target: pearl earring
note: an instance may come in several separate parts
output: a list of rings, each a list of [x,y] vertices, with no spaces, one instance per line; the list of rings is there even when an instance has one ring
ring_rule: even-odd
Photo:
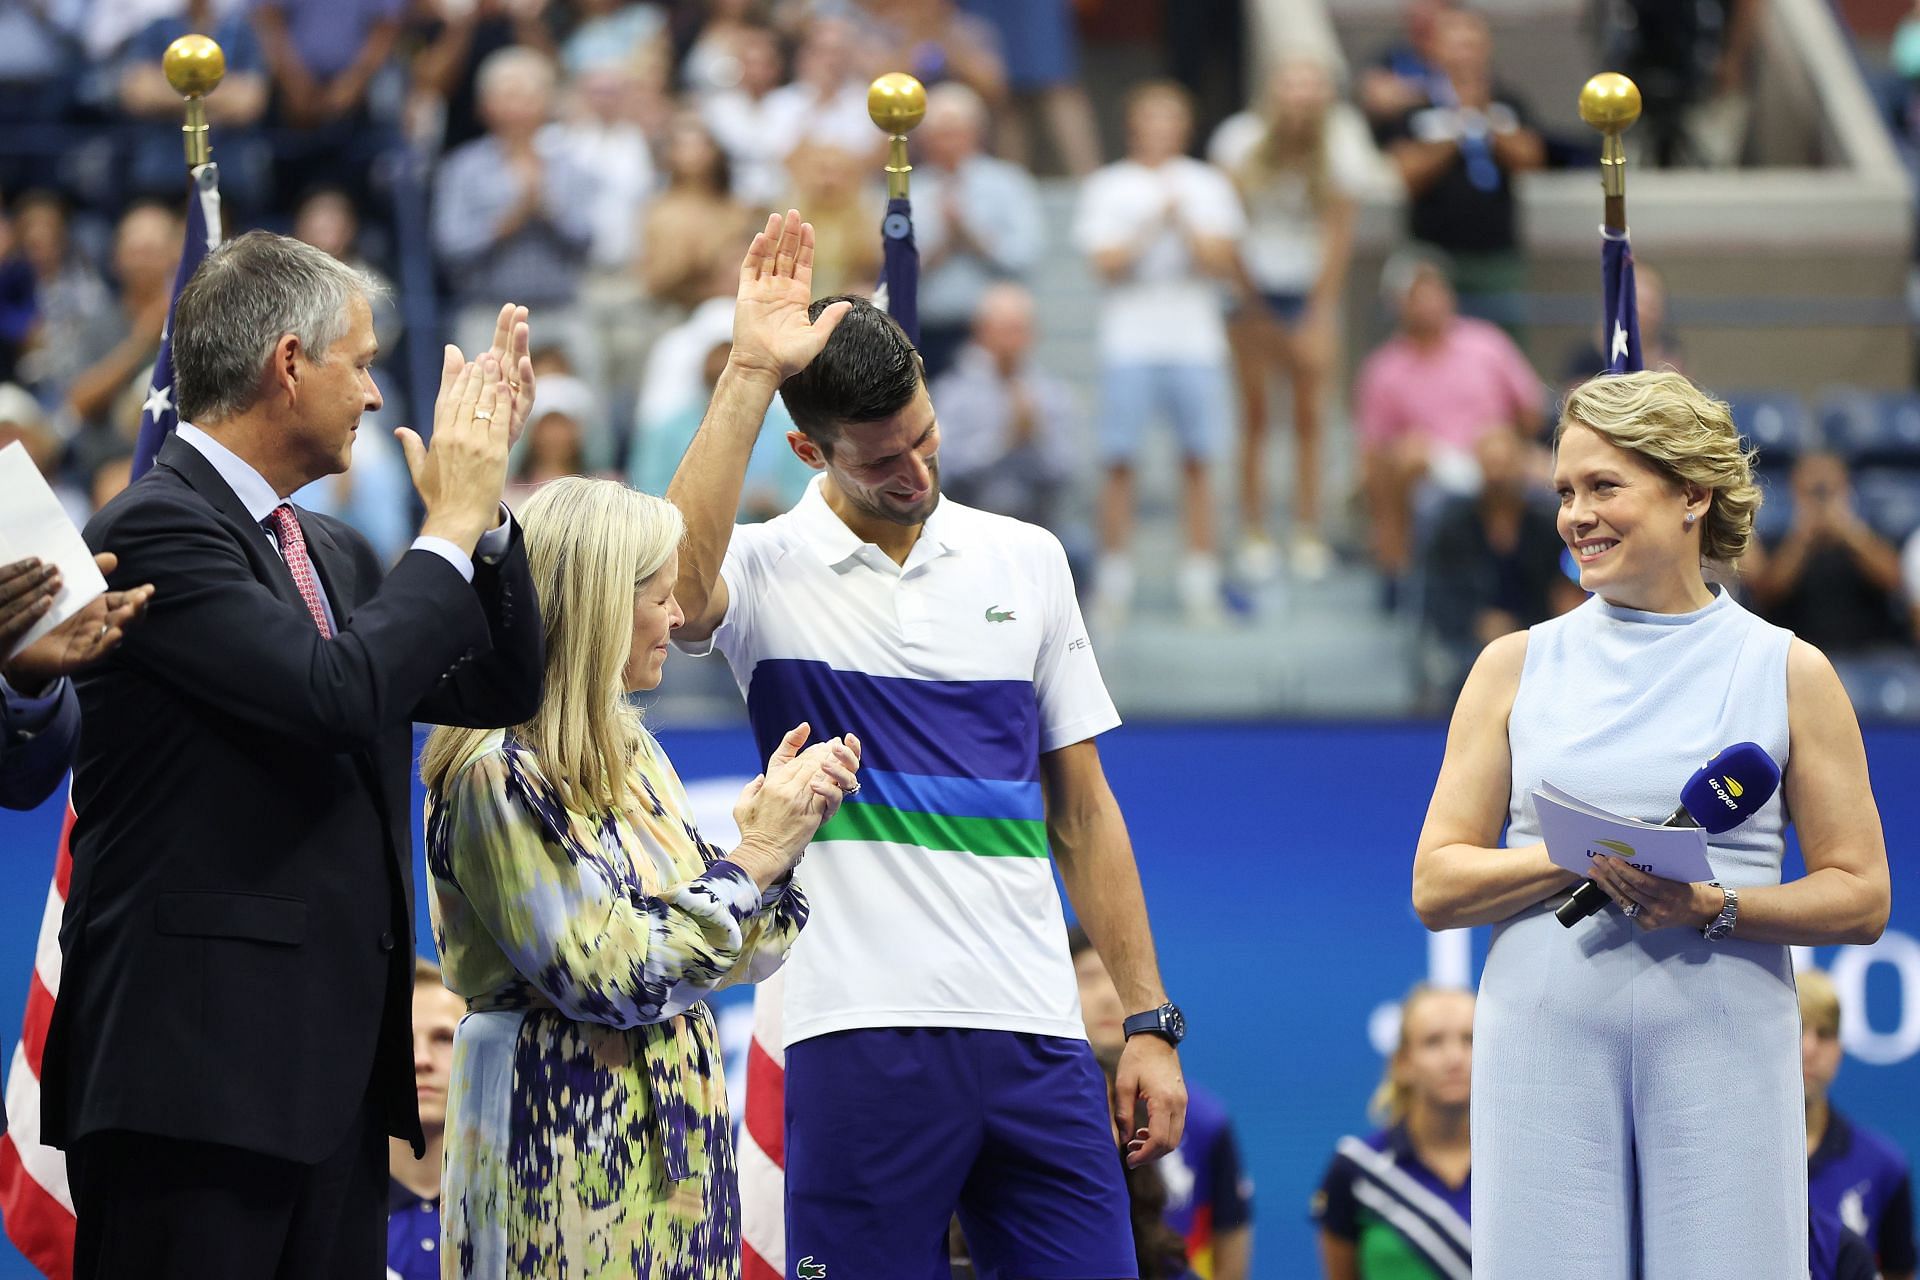
[[[1696,516],[1690,512],[1684,519],[1684,523],[1689,529],[1693,526],[1696,520]]]

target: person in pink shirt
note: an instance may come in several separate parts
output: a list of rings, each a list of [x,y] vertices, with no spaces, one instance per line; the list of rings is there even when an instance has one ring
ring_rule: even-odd
[[[1480,482],[1473,450],[1482,436],[1495,428],[1531,427],[1543,411],[1543,383],[1512,339],[1493,324],[1460,315],[1444,266],[1435,258],[1408,256],[1391,261],[1383,275],[1383,287],[1398,313],[1398,331],[1363,363],[1356,385],[1354,416],[1361,452],[1363,488],[1370,519],[1374,560],[1393,592],[1413,561],[1413,511],[1417,490],[1428,481],[1447,492],[1471,496]]]

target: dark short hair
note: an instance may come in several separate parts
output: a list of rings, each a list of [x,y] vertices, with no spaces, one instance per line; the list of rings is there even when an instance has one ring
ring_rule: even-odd
[[[781,397],[797,428],[826,452],[845,424],[881,421],[901,411],[913,400],[925,377],[920,356],[898,323],[868,300],[847,294],[815,300],[809,308],[809,318],[816,320],[829,305],[844,301],[853,304],[815,360],[781,385]]]

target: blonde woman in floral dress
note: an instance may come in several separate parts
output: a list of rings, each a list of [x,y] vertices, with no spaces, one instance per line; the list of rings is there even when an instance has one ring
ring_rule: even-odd
[[[700,839],[683,786],[626,695],[658,686],[669,633],[682,619],[672,595],[683,523],[675,507],[610,481],[564,478],[541,489],[521,517],[545,620],[548,659],[544,700],[533,720],[505,731],[435,730],[423,756],[432,916],[447,985],[469,1001],[457,1037],[447,1119],[442,1266],[445,1277],[569,1276],[569,1280],[732,1280],[740,1274],[738,1208],[725,1088],[714,1022],[701,1001],[720,986],[763,978],[780,966],[807,917],[807,903],[789,876],[815,829],[857,785],[858,742],[834,740],[806,748],[807,726],[797,726],[734,809],[742,840],[729,855]]]

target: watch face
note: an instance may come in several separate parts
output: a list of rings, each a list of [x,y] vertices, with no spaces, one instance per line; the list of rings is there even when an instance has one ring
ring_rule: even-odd
[[[1176,1044],[1184,1038],[1186,1033],[1186,1024],[1183,1013],[1176,1007],[1170,1005],[1163,1011],[1163,1026]]]

